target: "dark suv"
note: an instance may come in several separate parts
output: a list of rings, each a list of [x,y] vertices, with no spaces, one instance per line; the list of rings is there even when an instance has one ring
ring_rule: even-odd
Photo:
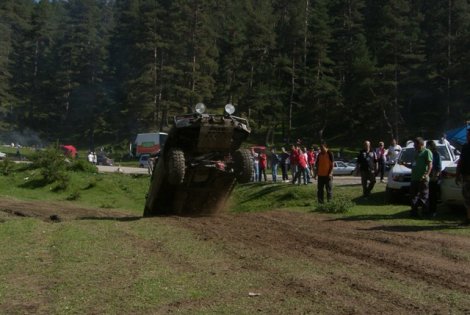
[[[239,117],[233,116],[234,106],[230,104],[225,105],[225,114],[206,114],[204,104],[198,103],[193,114],[174,116],[174,124],[169,133],[159,159],[152,173],[151,182],[146,201],[144,212],[144,216],[149,216],[163,214],[175,214],[188,215],[213,213],[222,207],[233,189],[236,182],[241,183],[249,182],[252,174],[252,162],[250,150],[239,148],[251,132],[247,120]]]

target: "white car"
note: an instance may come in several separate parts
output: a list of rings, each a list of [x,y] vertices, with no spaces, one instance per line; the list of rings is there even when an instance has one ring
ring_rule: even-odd
[[[348,164],[344,162],[340,161],[335,161],[334,164],[333,171],[333,175],[352,175],[355,169],[355,167]]]
[[[464,206],[464,201],[462,193],[462,186],[455,183],[456,175],[457,161],[451,165],[445,168],[441,173],[441,186],[440,184],[441,190],[441,201],[445,204],[451,207],[454,206]]]
[[[0,159],[2,159],[6,158],[6,154],[2,152],[0,152]]]
[[[414,144],[410,143],[405,147],[402,150],[397,160],[397,162],[389,171],[386,189],[386,196],[389,201],[393,201],[396,197],[408,195],[411,181],[411,166],[414,161],[415,153]],[[441,169],[443,170],[447,167],[455,164],[456,158],[452,149],[448,144],[435,140],[431,140],[436,143],[437,149],[441,157]]]

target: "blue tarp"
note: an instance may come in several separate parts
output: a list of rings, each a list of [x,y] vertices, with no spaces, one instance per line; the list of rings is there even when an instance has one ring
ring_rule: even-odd
[[[453,129],[446,132],[446,137],[448,141],[455,142],[461,144],[465,144],[467,140],[466,141],[467,128],[470,128],[470,125],[465,125],[465,126]]]

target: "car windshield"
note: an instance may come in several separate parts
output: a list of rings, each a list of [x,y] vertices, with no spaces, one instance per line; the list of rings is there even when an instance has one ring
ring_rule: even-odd
[[[415,149],[411,147],[412,148],[406,148],[402,150],[399,160],[400,163],[405,164],[410,164],[414,161],[415,155]],[[442,162],[443,161],[450,161],[451,159],[449,153],[449,152],[446,147],[447,146],[437,146],[437,149],[441,157]]]

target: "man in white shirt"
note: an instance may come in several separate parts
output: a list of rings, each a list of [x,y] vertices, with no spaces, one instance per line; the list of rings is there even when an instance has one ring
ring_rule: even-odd
[[[386,154],[387,160],[388,162],[392,164],[396,162],[397,159],[400,152],[401,152],[402,148],[397,142],[396,139],[392,139],[392,142],[388,149]]]

